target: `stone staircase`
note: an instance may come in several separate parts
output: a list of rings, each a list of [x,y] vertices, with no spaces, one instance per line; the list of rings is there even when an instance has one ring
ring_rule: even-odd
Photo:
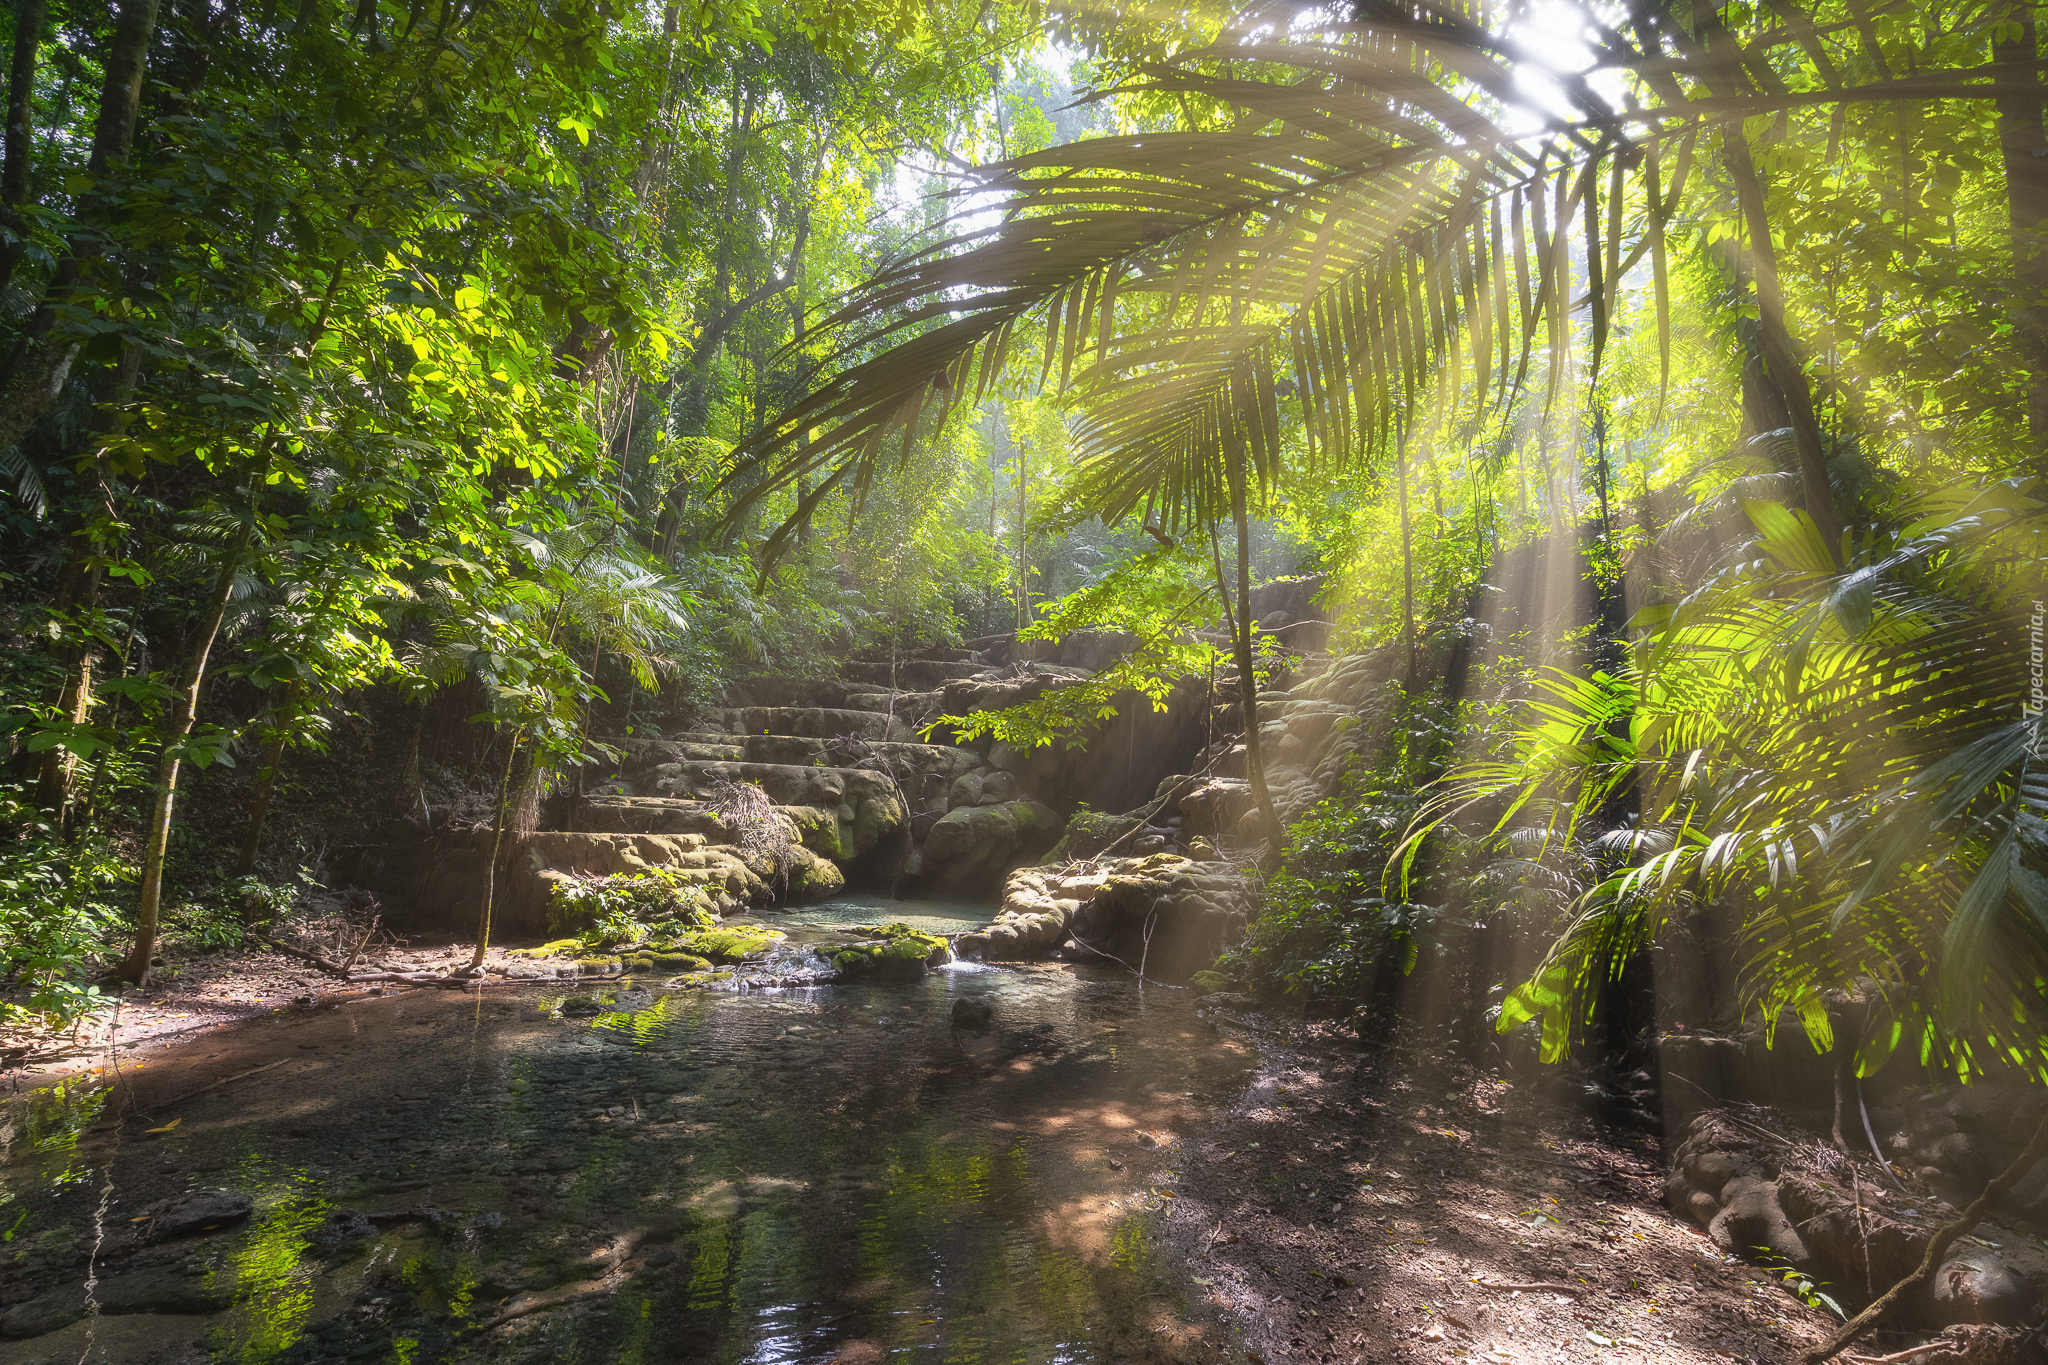
[[[1234,831],[1250,801],[1241,772],[1230,772],[1239,709],[1230,679],[1183,679],[1159,709],[1133,694],[1079,743],[1018,748],[985,738],[961,742],[938,718],[1014,706],[1089,674],[1134,642],[1119,636],[1083,634],[1049,645],[999,637],[896,655],[858,655],[839,663],[833,676],[756,675],[735,680],[716,704],[681,718],[668,733],[613,738],[618,763],[582,773],[578,791],[545,801],[537,830],[512,840],[497,892],[501,933],[557,935],[588,905],[591,879],[659,875],[708,914],[822,898],[848,888],[901,895],[999,899],[1010,871],[1036,862],[1060,841],[1074,813],[1156,810],[1123,851],[1181,853],[1201,834],[1216,842]],[[415,908],[415,920],[456,925],[474,921],[493,836],[444,818],[432,828],[367,850],[351,879]],[[792,848],[781,866],[717,811],[735,784],[757,786],[784,822]],[[1160,802],[1169,779],[1182,794]]]

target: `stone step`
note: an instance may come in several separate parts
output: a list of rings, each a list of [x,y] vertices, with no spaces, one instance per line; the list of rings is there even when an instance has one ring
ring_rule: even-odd
[[[570,817],[579,833],[651,835],[698,839],[698,845],[737,845],[743,834],[720,818],[707,802],[681,798],[601,794],[587,797]],[[813,807],[785,806],[777,808],[789,819],[802,846],[825,857],[837,857],[839,846],[836,812]]]
[[[912,660],[955,663],[970,662],[986,666],[986,662],[981,652],[972,648],[935,646],[903,653],[897,656],[899,662]],[[862,663],[879,663],[886,666],[890,660],[888,652],[864,651],[852,655],[854,661]]]
[[[921,723],[923,719],[936,711],[943,693],[937,691],[870,691],[850,691],[845,694],[845,709],[890,714],[908,718],[913,723]]]
[[[686,799],[707,799],[719,783],[758,784],[776,806],[809,809],[832,824],[829,840],[822,829],[804,837],[808,846],[815,841],[827,856],[844,862],[867,852],[904,824],[910,815],[903,797],[888,776],[872,769],[686,759],[656,766],[649,794]],[[793,813],[801,829],[806,828],[805,818]]]
[[[843,708],[848,691],[873,691],[872,687],[835,678],[792,677],[784,675],[758,674],[732,679],[726,689],[726,704],[733,706],[810,707]]]
[[[880,710],[828,708],[759,706],[719,709],[720,720],[735,736],[785,736],[824,740],[848,736],[871,741],[916,742],[916,733],[903,717]]]
[[[896,741],[861,741],[857,749],[826,739],[784,735],[732,735],[717,733],[688,733],[660,740],[644,740],[631,737],[609,740],[628,755],[623,768],[633,774],[661,764],[685,760],[857,768],[874,759],[889,763],[900,774],[944,773],[949,780],[983,763],[975,752],[947,745]]]
[[[949,662],[930,660],[911,659],[900,661],[893,667],[887,661],[879,663],[848,661],[841,666],[842,675],[851,680],[901,690],[910,689],[932,690],[949,681],[969,678],[987,670],[988,665],[977,662]]]

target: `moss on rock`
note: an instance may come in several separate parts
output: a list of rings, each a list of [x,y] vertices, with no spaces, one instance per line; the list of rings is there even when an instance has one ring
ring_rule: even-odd
[[[663,946],[717,962],[737,962],[754,953],[761,952],[786,938],[780,931],[743,926],[719,926],[685,932],[677,935],[673,943]]]
[[[878,926],[863,926],[857,931],[876,935],[872,940],[850,944],[830,955],[836,971],[849,978],[906,979],[922,975],[933,963],[944,959],[948,946],[945,937],[921,932],[899,922]]]

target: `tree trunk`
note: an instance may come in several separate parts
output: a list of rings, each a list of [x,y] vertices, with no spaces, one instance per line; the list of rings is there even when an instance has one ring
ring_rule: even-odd
[[[1227,472],[1233,503],[1233,516],[1237,539],[1237,609],[1233,644],[1238,668],[1249,783],[1266,827],[1268,843],[1266,862],[1278,858],[1283,830],[1266,781],[1263,766],[1257,705],[1258,687],[1252,644],[1249,525],[1246,471],[1240,450],[1228,455]]]
[[[2027,414],[2033,472],[2048,477],[2048,242],[2042,238],[2048,223],[2048,135],[2044,135],[2043,101],[2039,95],[2014,94],[1997,99],[1998,134],[2008,195],[2010,248],[2013,268],[2013,318],[2028,373]],[[2037,61],[2037,34],[2030,7],[2015,2],[2003,20],[2016,27],[2015,37],[1993,44],[1993,60],[2016,68],[2000,77],[2001,84],[2033,86],[2038,82],[2037,73],[2021,65]]]
[[[508,817],[508,806],[513,772],[524,728],[515,730],[502,774],[497,799],[491,848],[486,870],[486,883],[481,903],[478,936],[469,967],[473,971],[481,967],[487,955],[493,916],[498,869]]]
[[[64,677],[54,690],[44,692],[45,702],[74,725],[81,723],[90,710],[92,654],[91,645],[65,622],[62,627],[73,642],[58,650]],[[37,805],[52,812],[60,829],[64,828],[76,764],[67,748],[53,747],[32,758]],[[54,627],[75,610],[88,614],[96,608],[102,576],[98,569],[87,567],[85,553],[75,551],[61,569],[49,616]]]
[[[17,210],[28,196],[30,159],[33,143],[32,102],[36,73],[36,58],[46,18],[47,0],[18,0],[9,82],[5,132],[4,157],[0,157],[0,223],[21,238],[26,238],[27,223]],[[0,292],[8,287],[22,253],[19,241],[12,247],[0,248]]]
[[[237,866],[237,876],[249,876],[254,870],[272,800],[278,768],[289,739],[290,721],[305,691],[304,680],[294,680],[288,687],[268,736],[257,773],[256,785],[248,828]]]
[[[1757,338],[1767,377],[1783,398],[1793,432],[1804,502],[1831,556],[1839,560],[1841,529],[1834,513],[1824,444],[1810,389],[1788,328],[1785,306],[1764,194],[1739,122],[1722,131],[1724,164],[1734,182],[1745,225],[1745,248],[1758,309]]]
[[[250,532],[246,527],[222,562],[184,672],[165,736],[156,781],[156,797],[147,831],[134,941],[128,958],[114,975],[139,987],[147,985],[159,919],[162,879],[183,746],[193,727],[210,652],[216,640],[233,587],[236,571]]]
[[[1017,567],[1018,578],[1017,627],[1021,630],[1030,624],[1028,572],[1028,534],[1026,528],[1027,506],[1027,475],[1025,447],[1020,443],[1015,446],[1017,458],[1017,488],[1018,544]]]
[[[0,451],[15,445],[62,392],[81,343],[66,336],[49,337],[50,300],[73,291],[81,275],[79,260],[69,257],[60,262],[44,307],[37,312],[37,334],[24,341],[8,367],[8,376],[0,392]],[[148,52],[155,29],[158,0],[122,0],[111,46],[106,54],[100,110],[87,171],[96,177],[129,155]],[[94,206],[89,191],[81,210]]]
[[[46,19],[47,0],[18,0],[10,71],[5,136],[4,169],[0,169],[0,202],[11,208],[23,202],[28,196],[30,156],[33,142],[32,105],[38,47]]]

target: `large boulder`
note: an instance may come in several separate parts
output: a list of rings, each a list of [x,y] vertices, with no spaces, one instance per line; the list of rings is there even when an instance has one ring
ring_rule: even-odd
[[[956,808],[934,823],[925,841],[921,868],[929,886],[959,893],[973,893],[998,886],[1007,871],[1042,854],[1057,838],[1062,827],[1058,816],[1048,807],[1033,801],[1015,800],[998,804]]]
[[[1019,870],[1008,877],[999,914],[986,929],[959,938],[954,947],[963,956],[996,960],[1041,957],[1062,946],[1073,955],[1144,966],[1147,977],[1172,982],[1183,982],[1212,961],[1250,908],[1250,893],[1232,868],[1195,863],[1174,854]]]

